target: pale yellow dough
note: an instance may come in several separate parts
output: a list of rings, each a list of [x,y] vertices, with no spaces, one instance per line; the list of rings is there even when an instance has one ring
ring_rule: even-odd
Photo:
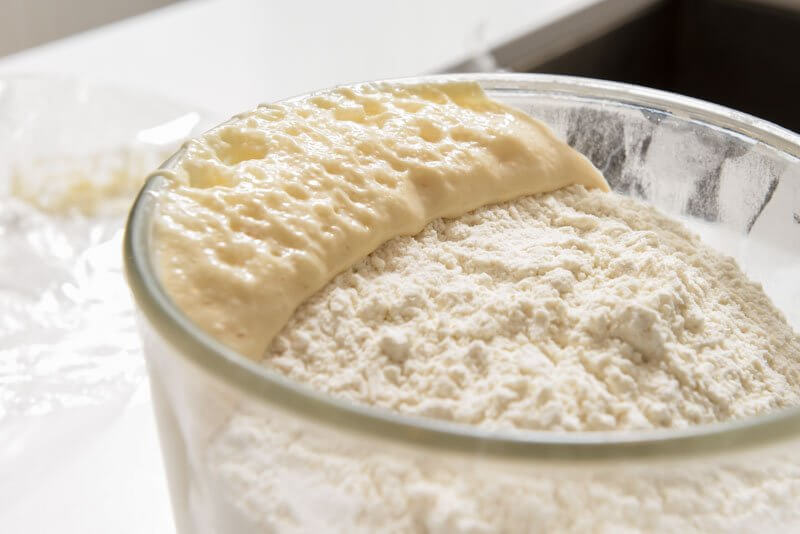
[[[558,139],[548,127],[521,112],[488,98],[476,83],[410,85],[379,83],[340,88],[279,104],[260,106],[186,144],[186,151],[159,198],[155,245],[163,284],[178,306],[207,332],[247,356],[257,360],[300,303],[344,270],[393,237],[418,233],[432,219],[458,216],[480,206],[577,184],[608,190],[604,178],[587,159]]]

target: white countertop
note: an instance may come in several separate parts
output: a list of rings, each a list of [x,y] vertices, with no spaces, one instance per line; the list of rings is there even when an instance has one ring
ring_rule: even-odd
[[[400,3],[341,0],[334,2],[285,2],[253,0],[199,0],[180,3],[0,59],[0,75],[12,73],[56,73],[81,76],[96,81],[119,83],[157,92],[228,115],[257,104],[349,81],[416,75],[444,70],[480,53],[550,28],[545,39],[529,42],[519,52],[525,54],[555,53],[577,38],[599,32],[655,0],[445,0],[434,2],[410,0]],[[575,16],[590,9],[591,16]]]

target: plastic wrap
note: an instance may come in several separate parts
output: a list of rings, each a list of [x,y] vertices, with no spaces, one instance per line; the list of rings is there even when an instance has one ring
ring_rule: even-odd
[[[19,78],[0,80],[0,512],[6,533],[65,532],[172,532],[169,505],[153,423],[143,358],[131,300],[121,267],[121,240],[126,213],[146,174],[170,154],[185,137],[213,124],[212,114],[154,96],[117,88],[104,88],[68,79]]]

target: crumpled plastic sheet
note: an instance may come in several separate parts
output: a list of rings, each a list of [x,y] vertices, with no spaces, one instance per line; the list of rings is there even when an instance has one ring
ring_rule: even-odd
[[[174,531],[150,404],[145,369],[130,296],[122,269],[122,238],[126,211],[147,171],[153,169],[187,137],[215,123],[212,114],[138,91],[97,86],[75,80],[31,77],[0,79],[0,515],[3,533],[74,532],[157,533]]]

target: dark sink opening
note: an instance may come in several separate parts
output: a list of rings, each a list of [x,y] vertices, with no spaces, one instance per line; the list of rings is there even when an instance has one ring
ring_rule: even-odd
[[[671,91],[721,104],[769,120],[794,131],[800,131],[800,36],[800,11],[742,0],[665,0],[642,12],[639,16],[606,34],[534,67],[530,71],[584,76],[632,83]]]

